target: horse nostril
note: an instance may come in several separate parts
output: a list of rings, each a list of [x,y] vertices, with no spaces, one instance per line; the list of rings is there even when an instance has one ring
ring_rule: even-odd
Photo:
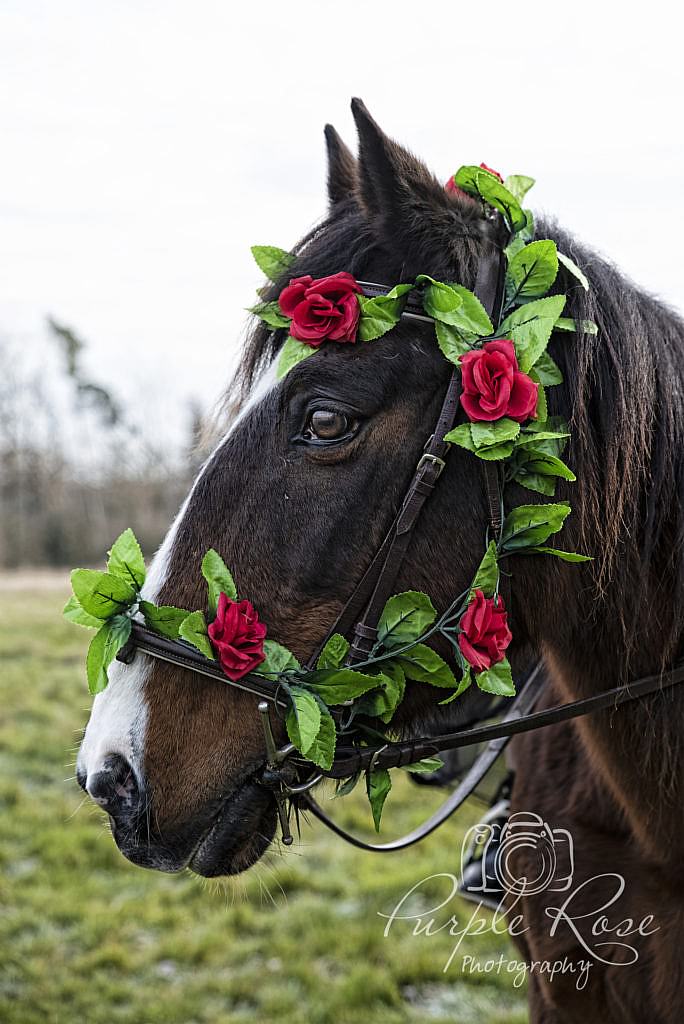
[[[106,756],[99,770],[88,774],[85,789],[92,799],[106,810],[112,817],[127,816],[133,813],[137,808],[139,792],[134,773],[128,762],[120,754],[111,754]]]

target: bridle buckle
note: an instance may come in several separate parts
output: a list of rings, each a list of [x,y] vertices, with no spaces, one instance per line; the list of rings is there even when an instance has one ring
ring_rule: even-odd
[[[436,467],[436,474],[435,479],[438,479],[447,464],[444,459],[431,453],[425,452],[420,458],[416,468],[417,473],[423,466],[429,463]]]

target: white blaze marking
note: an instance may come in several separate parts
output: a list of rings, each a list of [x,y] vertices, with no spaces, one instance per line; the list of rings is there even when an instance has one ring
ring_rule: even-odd
[[[125,757],[133,769],[139,786],[142,786],[142,767],[148,710],[144,695],[144,687],[151,668],[151,659],[138,656],[130,666],[114,661],[108,670],[109,682],[107,688],[95,697],[90,717],[79,752],[77,763],[78,770],[91,776],[101,770],[104,759],[108,754],[117,753]],[[151,564],[141,593],[146,600],[154,602],[167,577],[176,534],[197,484],[219,453],[237,426],[268,394],[277,382],[275,362],[262,374],[248,400],[230,427],[201,468],[190,492],[186,498],[157,552]]]

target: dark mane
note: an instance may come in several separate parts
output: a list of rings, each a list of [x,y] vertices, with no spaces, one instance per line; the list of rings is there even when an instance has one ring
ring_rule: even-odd
[[[599,596],[611,591],[611,601],[621,618],[629,648],[638,646],[645,621],[641,620],[644,602],[656,603],[664,661],[671,660],[684,627],[684,321],[666,305],[638,289],[610,263],[584,247],[554,223],[540,223],[538,237],[549,237],[586,272],[592,286],[589,292],[574,286],[569,275],[563,283],[568,295],[568,314],[577,321],[594,320],[599,334],[556,332],[550,350],[564,371],[565,385],[550,392],[551,412],[572,409],[570,458],[583,494],[579,526],[581,546],[595,556],[595,578]]]

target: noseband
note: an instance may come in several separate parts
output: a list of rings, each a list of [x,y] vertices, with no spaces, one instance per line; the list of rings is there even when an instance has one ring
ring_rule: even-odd
[[[524,680],[503,718],[490,724],[472,723],[450,733],[370,746],[338,746],[332,766],[301,779],[304,762],[291,743],[278,749],[269,714],[271,705],[277,715],[287,710],[287,701],[267,679],[252,674],[236,682],[227,678],[220,667],[183,641],[168,639],[133,621],[130,640],[116,657],[128,664],[137,651],[258,696],[267,758],[258,780],[274,793],[285,845],[293,843],[289,822],[291,805],[308,809],[335,833],[360,849],[386,853],[413,845],[444,823],[466,800],[515,735],[621,705],[684,681],[684,661],[663,673],[651,675],[595,695],[535,712],[534,708],[543,689],[544,675],[541,661],[536,662]],[[343,780],[370,767],[387,768],[407,766],[439,753],[483,743],[487,744],[463,779],[435,814],[410,833],[394,841],[381,844],[368,843],[347,832],[328,817],[309,792],[323,778]],[[326,642],[334,633],[353,636],[345,664],[351,666],[365,660],[377,640],[379,618],[394,585],[423,510],[445,467],[449,444],[442,439],[454,427],[459,401],[459,377],[453,370],[434,429],[427,440],[396,517],[372,561],[308,664],[313,667]],[[479,263],[474,291],[491,318],[499,311],[503,297],[505,269],[502,248],[503,223],[495,219],[487,223],[496,255]],[[483,461],[485,486],[491,535],[498,536],[503,520],[502,482],[496,464]],[[430,322],[420,302],[412,302],[410,295],[401,318]],[[384,285],[359,281],[365,295],[372,297],[389,293]],[[499,704],[486,714],[489,721],[502,710]],[[344,718],[345,705],[333,713]]]

